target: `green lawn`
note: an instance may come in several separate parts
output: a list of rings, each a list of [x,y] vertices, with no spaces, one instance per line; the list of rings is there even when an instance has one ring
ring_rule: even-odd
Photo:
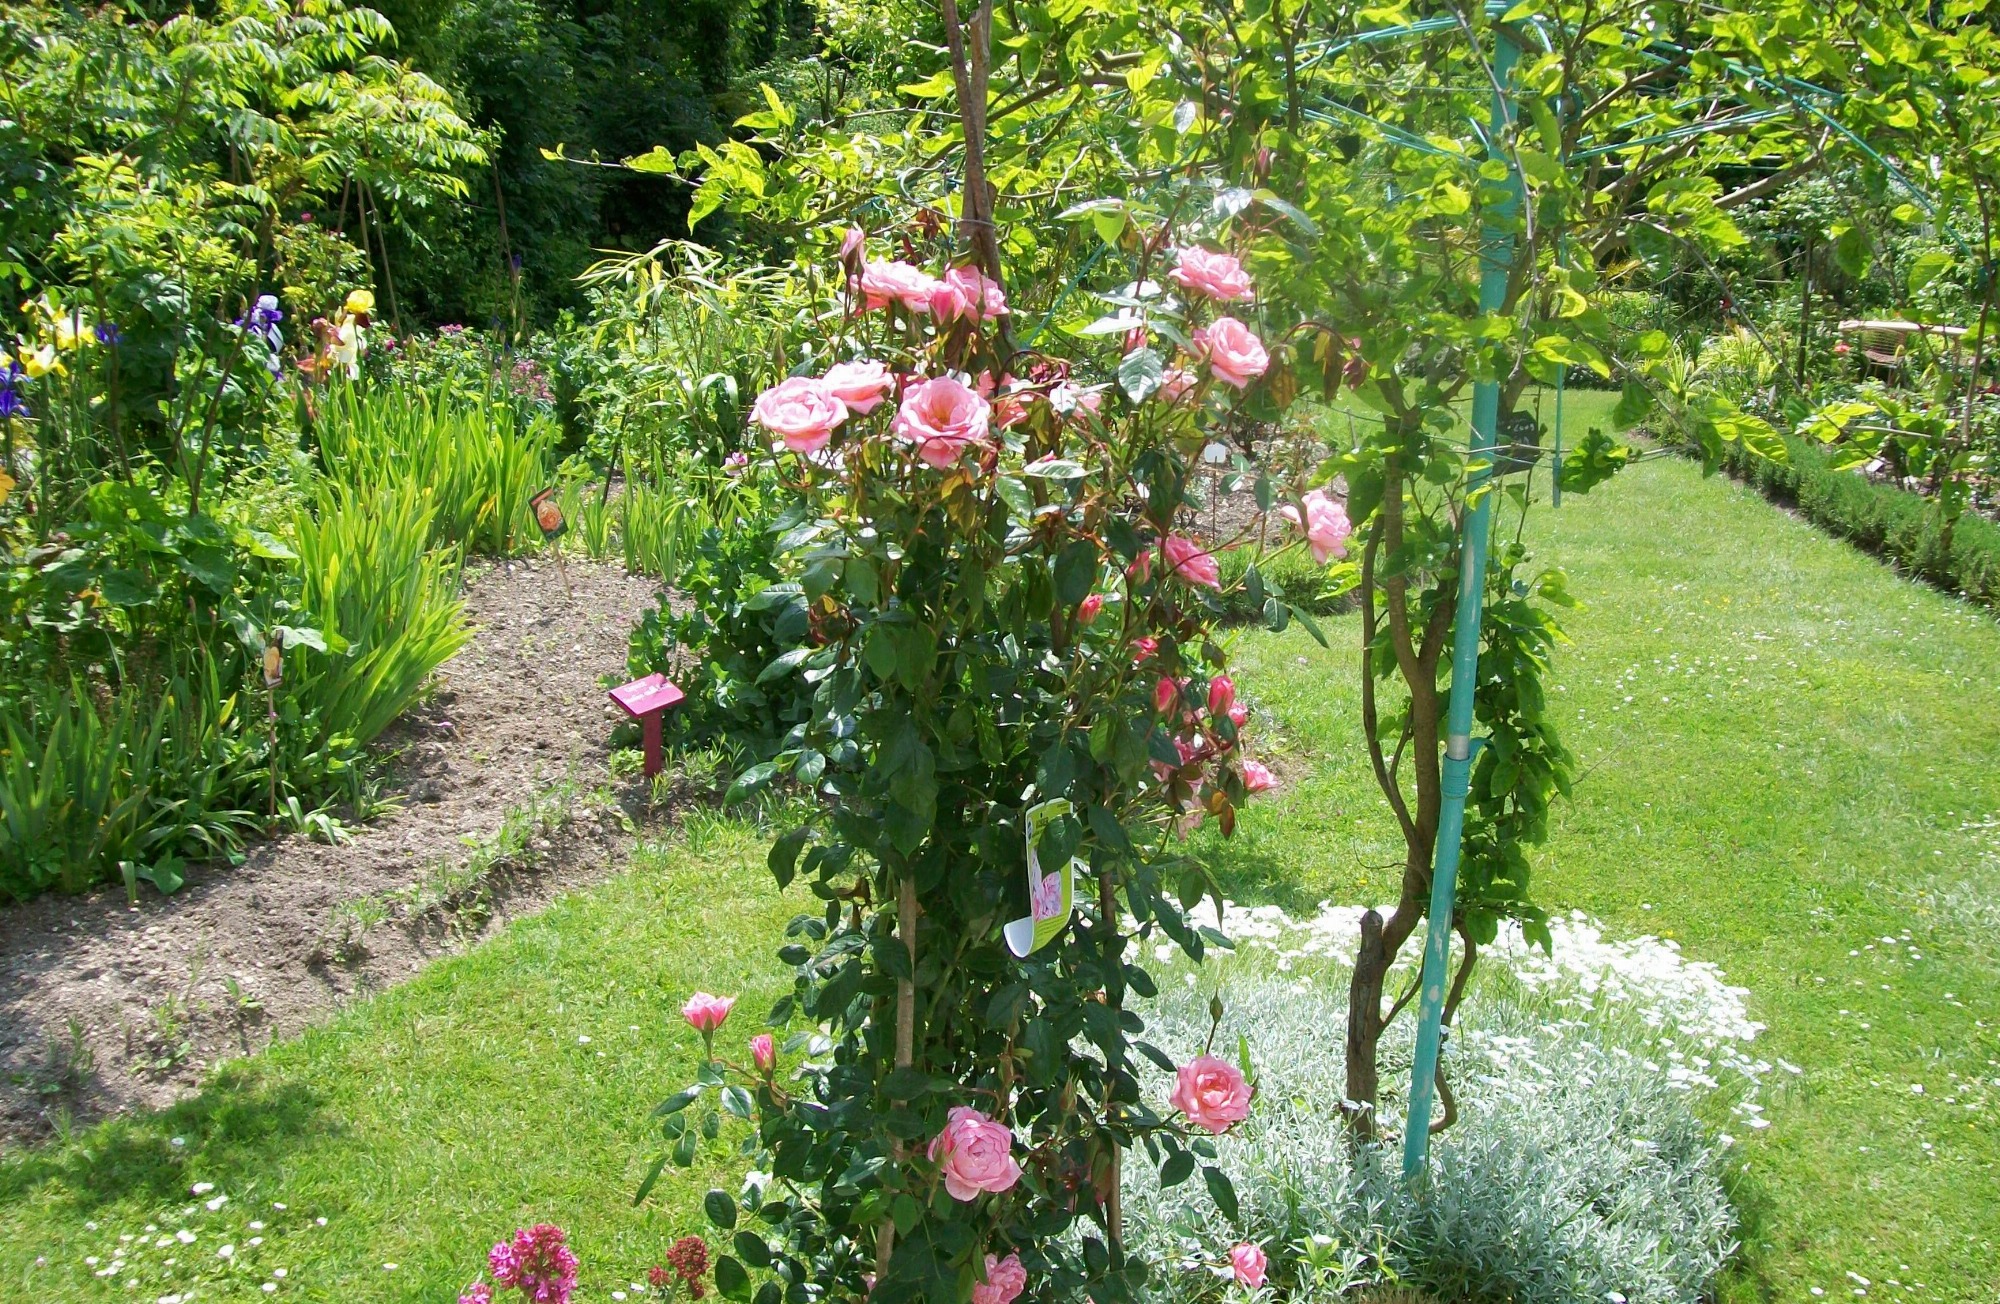
[[[1753,1225],[1726,1299],[1856,1298],[1852,1271],[1872,1297],[1992,1302],[2000,1281],[2000,627],[1679,461],[1654,461],[1538,520],[1536,540],[1586,600],[1556,674],[1585,774],[1541,864],[1543,900],[1603,917],[1614,933],[1661,932],[1751,989],[1764,1054],[1805,1069],[1771,1074],[1770,1129],[1743,1137],[1740,1193]],[[121,1234],[171,1235],[189,1207],[197,1242],[129,1260],[210,1264],[226,1239],[241,1266],[196,1299],[256,1298],[272,1267],[288,1268],[273,1299],[449,1301],[495,1238],[538,1218],[573,1230],[591,1300],[636,1279],[676,1234],[697,1229],[696,1196],[731,1166],[683,1178],[646,1210],[629,1203],[648,1152],[644,1113],[692,1072],[694,1045],[676,1012],[689,989],[741,992],[749,1025],[779,991],[775,935],[796,908],[769,889],[755,832],[717,822],[642,858],[634,869],[288,1045],[226,1072],[200,1101],[0,1162],[0,1289],[21,1300],[157,1299],[169,1286],[125,1290],[95,1277]],[[1334,655],[1300,633],[1241,636],[1239,682],[1275,720],[1288,787],[1208,850],[1236,900],[1309,907],[1319,899],[1384,900],[1396,847],[1359,749],[1349,619],[1328,622]],[[186,1195],[200,1181],[233,1198],[214,1214]]]
[[[160,1115],[110,1125],[37,1154],[0,1163],[0,1297],[19,1301],[145,1300],[185,1290],[192,1263],[218,1279],[197,1288],[196,1300],[449,1301],[482,1269],[486,1247],[522,1224],[548,1220],[564,1225],[583,1260],[581,1299],[607,1301],[609,1290],[639,1281],[676,1236],[701,1229],[699,1194],[718,1182],[734,1192],[740,1171],[729,1161],[663,1178],[662,1196],[635,1210],[631,1198],[646,1167],[648,1110],[692,1078],[699,1044],[677,1012],[693,989],[741,995],[743,1006],[717,1043],[732,1058],[790,979],[770,955],[783,925],[807,898],[781,901],[763,867],[763,844],[753,829],[718,823],[598,889],[576,895],[312,1033],[228,1070],[199,1100]],[[197,1241],[131,1258],[151,1268],[176,1257],[170,1285],[151,1272],[137,1289],[93,1278],[124,1234],[171,1235],[189,1208]],[[278,1292],[260,1292],[274,1267],[287,1269]],[[249,1247],[251,1220],[265,1221],[263,1246]],[[215,1256],[225,1243],[237,1247],[231,1271]],[[216,1184],[199,1203],[187,1194],[198,1181]],[[213,1215],[203,1205],[220,1193],[232,1199]]]

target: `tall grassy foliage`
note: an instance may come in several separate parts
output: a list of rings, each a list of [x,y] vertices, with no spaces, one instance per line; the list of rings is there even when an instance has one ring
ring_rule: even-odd
[[[392,485],[323,487],[316,514],[300,513],[295,524],[301,581],[300,604],[322,631],[337,637],[326,653],[301,648],[294,658],[305,663],[294,690],[304,716],[316,722],[316,743],[344,738],[359,746],[369,743],[412,702],[432,672],[452,656],[470,637],[458,591],[460,563],[457,549],[431,550],[430,540],[437,531],[435,498],[414,479]]]
[[[363,492],[414,485],[427,493],[433,545],[462,545],[467,552],[508,555],[539,545],[540,537],[528,508],[529,498],[547,483],[555,426],[546,416],[525,417],[506,396],[490,395],[474,400],[448,395],[428,395],[403,385],[377,387],[341,386],[328,392],[312,422],[328,477]]]

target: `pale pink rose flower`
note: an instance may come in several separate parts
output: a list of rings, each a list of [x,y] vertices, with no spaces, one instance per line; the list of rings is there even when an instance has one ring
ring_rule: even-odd
[[[1088,626],[1093,623],[1101,611],[1104,601],[1102,594],[1091,593],[1078,606],[1076,618],[1079,625]]]
[[[1166,370],[1158,392],[1165,401],[1171,403],[1178,403],[1191,394],[1199,382],[1198,376],[1191,369],[1176,366]]]
[[[1235,1280],[1252,1291],[1261,1289],[1266,1281],[1267,1259],[1264,1251],[1257,1245],[1246,1243],[1235,1246],[1230,1252],[1229,1256]]]
[[[1305,514],[1303,525],[1311,552],[1318,564],[1324,565],[1332,558],[1346,556],[1346,541],[1353,529],[1343,505],[1316,488],[1303,496]],[[1281,508],[1281,514],[1295,526],[1302,525],[1300,510],[1295,506],[1288,504]]]
[[[714,996],[704,992],[696,991],[683,1007],[683,1015],[692,1028],[704,1034],[710,1034],[719,1028],[731,1012],[736,998]]]
[[[1181,536],[1169,535],[1162,539],[1160,546],[1161,560],[1167,573],[1187,583],[1220,590],[1219,564],[1213,554],[1204,550],[1194,541]]]
[[[1203,1054],[1177,1070],[1175,1087],[1170,1097],[1170,1103],[1196,1125],[1219,1136],[1248,1116],[1253,1092],[1240,1070],[1226,1061]]]
[[[1178,264],[1169,272],[1169,279],[1192,293],[1223,302],[1250,299],[1253,291],[1250,279],[1237,258],[1229,254],[1214,252],[1198,247],[1189,247],[1178,250]]]
[[[865,262],[859,280],[867,309],[880,309],[892,302],[900,303],[913,312],[929,312],[931,297],[939,285],[938,280],[922,270],[902,261],[880,262]]]
[[[975,1285],[972,1294],[973,1304],[1011,1304],[1024,1290],[1026,1283],[1026,1272],[1017,1254],[1010,1253],[1004,1260],[990,1253],[985,1256],[985,1282]]]
[[[1245,789],[1248,793],[1260,793],[1275,786],[1275,777],[1269,769],[1258,761],[1245,759],[1242,764]]]
[[[1013,1187],[1020,1178],[1020,1168],[1010,1153],[1013,1141],[1011,1130],[972,1107],[962,1106],[951,1108],[945,1128],[929,1143],[928,1157],[941,1165],[946,1190],[952,1198],[962,1201],[975,1200],[981,1192],[1003,1192]]]
[[[864,415],[872,411],[888,396],[894,385],[893,377],[881,362],[870,360],[837,363],[829,369],[822,380],[829,391],[854,415]]]
[[[780,438],[787,449],[799,453],[817,452],[828,442],[834,429],[846,419],[848,410],[820,379],[807,377],[791,377],[762,392],[753,405],[751,416],[756,423]]]
[[[1211,371],[1217,378],[1241,390],[1269,368],[1269,356],[1261,341],[1240,320],[1223,315],[1209,325],[1195,331],[1192,341],[1197,351],[1208,363]]]
[[[956,464],[967,446],[983,443],[988,433],[991,406],[968,386],[953,377],[938,377],[918,383],[907,390],[892,427],[894,434],[916,445],[919,456],[930,466],[943,470]]]
[[[1210,680],[1207,697],[1208,708],[1211,714],[1218,715],[1227,714],[1235,700],[1235,688],[1232,679],[1226,675],[1217,675]]]
[[[750,1038],[749,1049],[755,1066],[762,1074],[769,1075],[775,1066],[775,1051],[774,1040],[771,1034],[763,1033]]]
[[[978,268],[970,266],[949,268],[943,279],[943,284],[956,292],[960,313],[975,314],[986,320],[993,320],[1010,312],[1004,292],[1000,285]]]

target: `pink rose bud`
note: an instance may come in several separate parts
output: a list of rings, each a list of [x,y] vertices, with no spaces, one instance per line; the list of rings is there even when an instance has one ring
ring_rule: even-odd
[[[962,382],[952,377],[937,377],[912,386],[905,394],[891,429],[895,435],[915,445],[922,461],[936,469],[946,469],[955,465],[968,447],[984,444],[988,433],[991,408],[987,401]]]
[[[1153,657],[1157,653],[1158,643],[1156,639],[1149,636],[1142,636],[1133,640],[1132,646],[1133,654],[1133,662],[1136,666]]]
[[[1166,714],[1174,704],[1178,696],[1179,690],[1173,679],[1163,676],[1156,681],[1153,697],[1154,713],[1162,715]]]
[[[1213,554],[1204,550],[1194,541],[1181,536],[1169,535],[1160,544],[1161,561],[1168,574],[1190,584],[1220,590],[1219,564]]]
[[[1229,1255],[1233,1274],[1236,1281],[1252,1291],[1261,1289],[1266,1281],[1267,1259],[1263,1250],[1256,1245],[1247,1243],[1234,1246]]]
[[[1245,789],[1248,793],[1258,793],[1266,791],[1275,786],[1275,778],[1270,770],[1258,761],[1247,759],[1242,764]]]
[[[862,254],[865,248],[865,232],[858,226],[849,228],[845,234],[838,255],[841,261],[845,262]]]
[[[1178,265],[1169,272],[1169,279],[1194,294],[1223,302],[1248,299],[1252,296],[1252,285],[1239,260],[1232,255],[1212,252],[1197,246],[1178,250]]]
[[[824,387],[854,415],[864,415],[874,410],[888,395],[894,386],[894,379],[880,361],[839,362],[829,369],[823,379]]]
[[[1178,1069],[1170,1103],[1196,1125],[1213,1134],[1222,1134],[1247,1117],[1253,1093],[1240,1070],[1226,1061],[1204,1054]]]
[[[1232,679],[1225,675],[1216,675],[1209,683],[1207,700],[1209,712],[1214,715],[1222,715],[1227,714],[1235,700],[1235,690]]]
[[[1082,626],[1090,626],[1100,614],[1104,601],[1102,594],[1092,593],[1085,597],[1078,606],[1076,616],[1077,623]]]
[[[721,1026],[728,1016],[735,1002],[735,997],[720,997],[697,991],[683,1007],[683,1014],[690,1026],[705,1035],[711,1034]]]
[[[825,446],[833,431],[847,418],[848,410],[820,379],[793,376],[764,391],[753,404],[751,419],[780,439],[788,450],[802,454],[816,452]]]
[[[1310,490],[1304,496],[1305,513],[1303,522],[1298,508],[1288,504],[1281,509],[1281,514],[1295,526],[1303,526],[1310,549],[1318,565],[1324,565],[1332,558],[1345,556],[1347,539],[1352,527],[1342,504],[1332,499],[1321,490]]]
[[[1145,347],[1148,339],[1146,329],[1142,326],[1131,328],[1125,335],[1123,347],[1123,353],[1129,354]]]
[[[1141,551],[1126,568],[1126,574],[1133,584],[1144,585],[1151,576],[1151,553]]]
[[[1243,323],[1232,317],[1224,316],[1195,332],[1192,340],[1198,354],[1208,362],[1211,372],[1219,379],[1240,390],[1268,370],[1270,358],[1263,344]]]
[[[749,1048],[755,1066],[759,1072],[767,1076],[772,1073],[775,1063],[775,1049],[772,1034],[765,1033],[756,1035],[750,1039]]]
[[[1246,724],[1249,716],[1248,708],[1239,700],[1231,704],[1227,711],[1228,718],[1239,730]]]
[[[1017,1254],[1009,1254],[1004,1260],[988,1253],[985,1257],[985,1281],[974,1286],[972,1294],[973,1304],[1011,1304],[1024,1290],[1026,1283],[1026,1271]]]
[[[947,1124],[928,1146],[928,1158],[940,1165],[947,1193],[956,1200],[970,1202],[982,1192],[1005,1192],[1018,1182],[1021,1170],[1011,1154],[1013,1139],[1010,1129],[971,1107],[961,1106],[950,1109]]]

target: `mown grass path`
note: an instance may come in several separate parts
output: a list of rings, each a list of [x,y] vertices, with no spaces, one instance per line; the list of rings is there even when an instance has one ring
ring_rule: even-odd
[[[1725,1299],[1896,1297],[1990,1302],[2000,1295],[2000,625],[1975,609],[1914,583],[1773,508],[1741,486],[1670,459],[1646,463],[1591,495],[1535,517],[1530,537],[1544,562],[1563,565],[1587,607],[1567,619],[1574,643],[1558,655],[1552,700],[1584,773],[1539,862],[1538,898],[1604,918],[1611,934],[1659,933],[1752,989],[1752,1015],[1769,1025],[1758,1051],[1805,1070],[1771,1074],[1767,1129],[1742,1136],[1745,1171],[1737,1191],[1751,1218],[1743,1266],[1726,1285]],[[1334,654],[1297,632],[1244,638],[1239,679],[1284,727],[1301,781],[1212,854],[1235,898],[1305,907],[1320,899],[1386,901],[1399,849],[1359,749],[1351,617],[1328,629]]]
[[[1991,1303],[2000,1287],[2000,633],[1993,621],[1817,534],[1730,483],[1660,460],[1538,519],[1534,538],[1588,602],[1557,665],[1555,701],[1585,770],[1539,869],[1542,900],[1605,918],[1612,934],[1666,934],[1752,989],[1763,1054],[1804,1070],[1772,1073],[1767,1130],[1742,1133],[1740,1195],[1751,1217],[1745,1261],[1724,1288],[1727,1300],[1882,1297]],[[699,1228],[699,1192],[736,1179],[733,1159],[673,1177],[647,1209],[629,1204],[648,1152],[645,1111],[691,1075],[696,1049],[676,1010],[694,987],[744,998],[720,1044],[735,1055],[785,980],[770,954],[785,919],[806,902],[771,890],[755,833],[698,819],[692,835],[638,859],[631,874],[576,896],[294,1042],[231,1069],[198,1101],[0,1161],[0,1295],[30,1300],[155,1300],[197,1280],[198,1300],[448,1301],[477,1271],[485,1246],[517,1225],[548,1218],[571,1229],[594,1302],[642,1277],[674,1236]],[[1396,847],[1358,745],[1350,619],[1330,623],[1331,654],[1300,633],[1242,636],[1240,683],[1283,734],[1289,787],[1246,819],[1232,843],[1203,841],[1236,900],[1308,907],[1319,899],[1383,900]],[[150,1274],[136,1290],[99,1276],[119,1245]],[[117,1239],[151,1223],[172,1244],[140,1253]],[[232,1200],[213,1213],[189,1189],[204,1181]]]

